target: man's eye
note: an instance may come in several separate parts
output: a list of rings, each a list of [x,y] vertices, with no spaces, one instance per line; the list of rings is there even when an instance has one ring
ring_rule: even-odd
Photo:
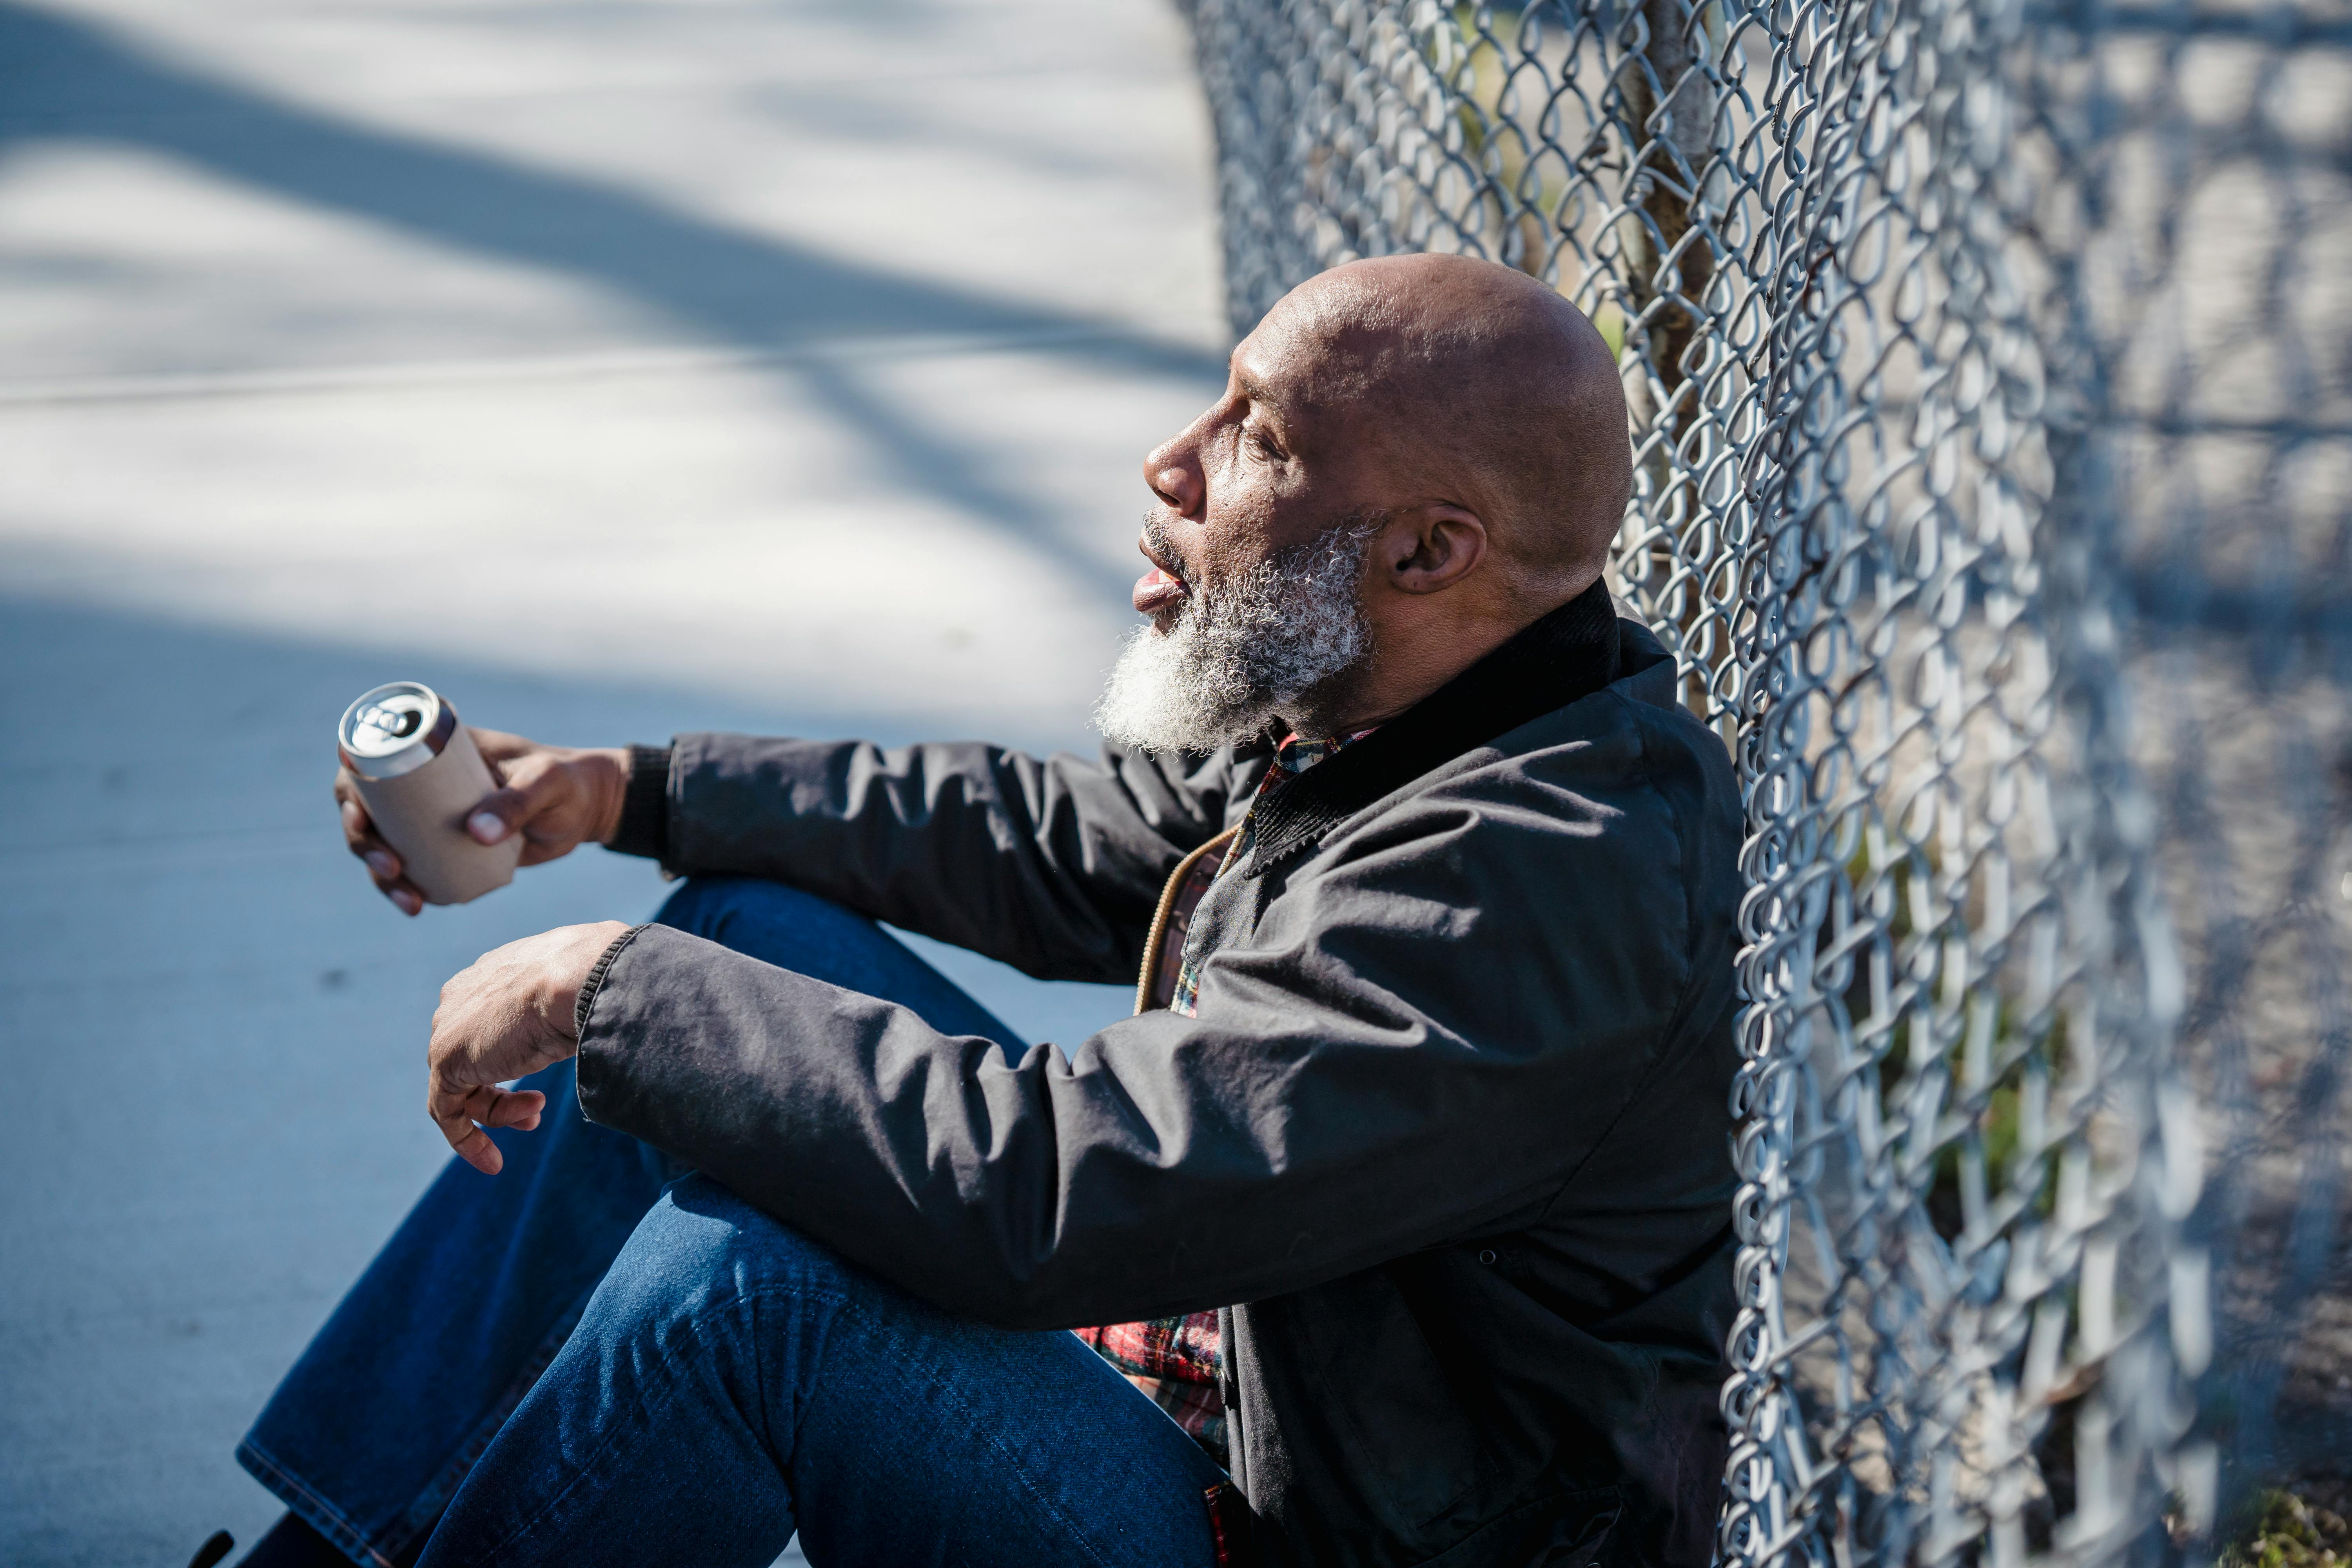
[[[1277,445],[1263,433],[1252,432],[1249,436],[1249,441],[1261,456],[1270,461],[1280,461],[1283,455]]]

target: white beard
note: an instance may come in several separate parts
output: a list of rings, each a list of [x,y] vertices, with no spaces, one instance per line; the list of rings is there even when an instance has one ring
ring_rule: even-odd
[[[1195,586],[1165,634],[1148,625],[1129,635],[1094,712],[1095,726],[1110,741],[1151,752],[1207,751],[1255,738],[1313,689],[1357,666],[1370,650],[1370,630],[1361,613],[1360,588],[1365,549],[1378,526],[1350,520],[1300,546],[1276,552],[1242,577],[1213,591]]]

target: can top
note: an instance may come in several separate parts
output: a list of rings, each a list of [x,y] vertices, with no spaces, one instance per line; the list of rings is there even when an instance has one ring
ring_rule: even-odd
[[[382,685],[362,695],[345,711],[338,729],[339,748],[345,765],[366,778],[383,779],[403,775],[426,764],[444,749],[457,724],[455,710],[426,685],[405,681]]]

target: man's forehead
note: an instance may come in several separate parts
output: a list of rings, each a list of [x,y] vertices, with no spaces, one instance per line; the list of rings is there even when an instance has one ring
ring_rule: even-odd
[[[1305,285],[1280,301],[1234,351],[1228,363],[1235,384],[1244,395],[1293,419],[1309,417],[1320,410],[1360,401],[1397,374],[1412,332],[1376,290],[1333,286],[1328,274]]]
[[[1330,401],[1331,346],[1326,335],[1295,321],[1282,321],[1280,312],[1268,318],[1234,351],[1228,364],[1235,389],[1252,402],[1293,420],[1310,416],[1318,407]]]

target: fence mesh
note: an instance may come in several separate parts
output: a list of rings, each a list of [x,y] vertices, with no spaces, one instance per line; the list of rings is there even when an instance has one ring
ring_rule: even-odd
[[[2053,0],[1550,0],[1520,7],[1408,0],[1192,0],[1200,66],[1215,128],[1228,298],[1237,333],[1302,279],[1348,258],[1421,249],[1484,255],[1552,282],[1619,344],[1638,464],[1612,584],[1680,658],[1688,700],[1734,751],[1748,805],[1740,1075],[1735,1094],[1739,1304],[1723,1404],[1733,1438],[1717,1551],[1726,1563],[2108,1563],[2199,1555],[2249,1485],[2352,1460],[2352,1274],[2339,1211],[2352,834],[2352,5],[2220,0],[2141,5]]]

